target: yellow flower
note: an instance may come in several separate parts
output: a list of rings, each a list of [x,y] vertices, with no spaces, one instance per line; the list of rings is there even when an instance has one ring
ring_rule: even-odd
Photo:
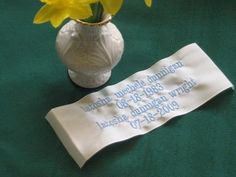
[[[124,1],[125,0],[41,0],[41,2],[45,3],[43,7],[39,10],[35,16],[34,21],[35,24],[39,24],[44,23],[50,21],[52,25],[52,26],[57,27],[67,18],[76,19],[85,19],[93,15],[90,4],[99,2],[101,3],[103,7],[105,12],[115,15],[120,9]],[[152,0],[144,0],[146,5],[149,7],[152,5]]]
[[[100,0],[101,4],[102,4],[105,11],[106,12],[111,14],[114,15],[119,11],[123,3],[123,0]]]
[[[152,0],[145,0],[145,4],[149,7],[151,7],[152,3]]]
[[[42,0],[40,1],[46,4],[39,10],[35,16],[34,21],[35,24],[39,24],[44,23],[50,21],[51,23],[54,27],[58,27],[66,18],[77,19],[84,19],[89,17],[92,15],[92,11],[90,5],[90,3],[94,2],[96,0]]]
[[[111,15],[115,15],[120,9],[123,3],[123,0],[99,0],[103,6],[105,11],[108,13],[113,14]],[[152,0],[144,0],[146,5],[149,7],[151,7],[152,3]]]

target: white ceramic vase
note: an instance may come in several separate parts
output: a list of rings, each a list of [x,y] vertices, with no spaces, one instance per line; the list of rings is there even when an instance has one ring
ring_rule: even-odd
[[[58,54],[62,61],[68,68],[68,72],[71,79],[74,83],[82,87],[89,88],[95,88],[100,86],[107,82],[111,75],[111,71],[113,67],[117,65],[121,58],[123,52],[124,46],[124,41],[121,34],[114,24],[110,22],[112,16],[106,15],[103,21],[99,23],[88,23],[80,21],[76,21],[72,20],[63,26],[59,32],[56,39],[56,49]]]

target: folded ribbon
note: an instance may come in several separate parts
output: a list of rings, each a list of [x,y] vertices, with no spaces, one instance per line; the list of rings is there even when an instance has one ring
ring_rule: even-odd
[[[109,86],[97,92],[89,94],[75,103],[55,108],[50,111],[45,117],[51,125],[69,153],[81,168],[87,160],[104,147],[116,142],[122,141],[138,135],[145,134],[162,125],[174,117],[185,114],[197,108],[224,90],[229,88],[233,88],[232,84],[212,61],[197,44],[190,44],[169,57],[161,60],[148,69],[143,71],[138,72],[126,79],[112,86]]]

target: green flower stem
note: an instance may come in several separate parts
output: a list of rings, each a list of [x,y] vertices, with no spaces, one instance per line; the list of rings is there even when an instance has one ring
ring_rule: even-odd
[[[97,23],[102,21],[102,17],[104,9],[103,8],[102,4],[99,2],[97,3],[95,3],[91,4],[91,7],[93,14],[92,16],[88,18],[83,20],[83,21],[91,23]]]

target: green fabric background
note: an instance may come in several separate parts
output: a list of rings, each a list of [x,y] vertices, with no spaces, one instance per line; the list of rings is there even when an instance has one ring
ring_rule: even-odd
[[[130,140],[109,146],[95,155],[81,170],[68,154],[50,126],[44,118],[47,112],[52,108],[77,101],[82,97],[101,88],[90,90],[77,87],[68,78],[65,66],[61,63],[56,54],[54,46],[56,35],[59,29],[53,29],[49,24],[39,25],[32,25],[32,18],[41,5],[39,1],[25,0],[0,0],[0,7],[0,145],[0,177],[7,177],[103,177],[124,177],[128,176],[139,177],[236,177],[236,97],[233,91],[228,91],[218,96],[200,108],[186,115],[175,119],[148,134],[134,138]],[[147,68],[159,60],[170,55],[185,45],[196,41],[213,60],[231,81],[236,85],[236,0],[177,0],[173,1],[163,0],[153,0],[155,5],[150,9],[146,8],[142,0],[126,0],[122,10],[113,20],[122,33],[125,40],[125,51],[120,63],[113,71],[112,77],[106,85],[114,84],[126,78],[136,72]]]

